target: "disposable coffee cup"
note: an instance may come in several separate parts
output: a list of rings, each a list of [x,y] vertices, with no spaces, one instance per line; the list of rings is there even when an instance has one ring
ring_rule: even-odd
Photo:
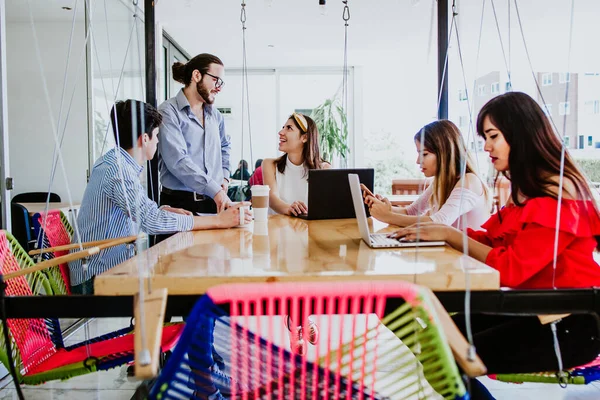
[[[270,187],[267,185],[255,185],[251,187],[252,201],[252,206],[254,214],[254,221],[267,221],[268,217],[269,201],[269,195]]]

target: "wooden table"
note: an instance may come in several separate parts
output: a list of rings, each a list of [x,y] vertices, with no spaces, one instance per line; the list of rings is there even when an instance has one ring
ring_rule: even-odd
[[[407,206],[411,204],[416,200],[418,199],[419,195],[390,195],[388,198],[393,206]]]
[[[44,212],[46,209],[46,203],[40,202],[41,203],[34,202],[30,203],[16,203],[21,205],[27,209],[30,216],[32,216],[37,213]],[[55,209],[63,210],[78,209],[80,206],[80,204],[74,203],[72,208],[70,203],[64,202],[50,202],[49,205],[48,210],[57,210]]]
[[[464,290],[467,271],[470,277],[470,285],[473,290],[493,290],[499,288],[499,275],[497,271],[447,246],[395,249],[370,249],[360,238],[356,219],[309,221],[279,215],[270,217],[268,223],[254,223],[242,228],[179,233],[155,246],[141,252],[135,257],[96,277],[95,282],[95,293],[99,295],[131,295],[138,292],[138,267],[143,268],[144,273],[150,276],[152,288],[167,288],[170,294],[201,294],[214,285],[237,282],[310,281],[380,280],[401,279],[424,285],[436,291],[453,290]],[[375,230],[390,229],[387,225],[370,219],[370,224]]]

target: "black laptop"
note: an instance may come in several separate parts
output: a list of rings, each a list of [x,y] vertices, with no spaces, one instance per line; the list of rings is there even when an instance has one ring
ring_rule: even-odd
[[[355,218],[355,213],[349,184],[348,183],[348,174],[357,174],[361,182],[373,192],[374,182],[374,169],[370,168],[362,169],[331,169],[309,170],[308,177],[308,214],[298,215],[299,218],[311,220]],[[368,217],[369,215],[368,207],[364,206]]]

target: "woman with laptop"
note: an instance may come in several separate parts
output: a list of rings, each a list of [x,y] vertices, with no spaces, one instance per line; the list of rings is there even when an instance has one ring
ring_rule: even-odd
[[[308,200],[308,169],[327,169],[332,166],[321,158],[319,148],[319,134],[316,124],[310,117],[294,112],[286,122],[278,134],[279,140],[279,151],[284,152],[282,156],[276,159],[265,159],[262,164],[264,184],[270,186],[269,199],[270,208],[276,213],[294,216],[307,214],[308,210],[307,204]]]
[[[270,208],[276,213],[292,216],[298,216],[308,213],[308,169],[327,169],[332,166],[321,158],[319,148],[319,136],[316,124],[310,117],[294,112],[288,119],[278,134],[279,140],[279,150],[285,153],[277,159],[265,159],[262,164],[264,184],[270,186],[269,199]],[[306,343],[316,344],[319,337],[319,329],[313,320],[309,318],[305,325],[309,330],[304,336],[303,328],[286,316],[285,324],[290,333],[290,345],[293,352],[299,354],[305,354],[307,347]]]
[[[485,147],[496,170],[509,178],[511,183],[511,196],[506,205],[482,225],[485,230],[468,230],[468,251],[470,256],[499,270],[501,286],[517,289],[586,288],[600,286],[600,266],[594,261],[593,252],[600,249],[600,215],[590,185],[567,151],[562,149],[561,141],[539,104],[526,93],[510,92],[491,99],[480,111],[477,122],[477,132],[485,141]],[[557,370],[558,363],[553,341],[557,339],[561,352],[563,370],[590,362],[600,354],[600,321],[597,314],[573,314],[552,319],[549,324],[536,316],[503,316],[476,314],[471,317],[474,344],[489,373],[526,373]],[[426,240],[443,240],[453,247],[462,250],[463,233],[452,227],[440,224],[425,224],[401,229],[392,236]],[[466,332],[464,315],[459,315],[454,320],[462,331]]]
[[[426,125],[413,136],[418,155],[417,160],[425,177],[434,179],[417,200],[407,207],[393,207],[389,200],[379,195],[373,195],[366,187],[362,186],[365,203],[369,206],[370,214],[380,221],[399,226],[406,226],[419,222],[433,222],[459,228],[466,227],[477,229],[490,217],[488,188],[475,171],[472,160],[466,148],[459,129],[450,120],[439,120]],[[466,176],[461,180],[462,160],[466,161]]]

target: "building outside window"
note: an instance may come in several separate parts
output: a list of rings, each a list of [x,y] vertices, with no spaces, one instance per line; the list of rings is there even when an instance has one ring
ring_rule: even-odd
[[[467,100],[467,95],[466,90],[460,89],[459,90],[459,101],[463,101]]]
[[[588,136],[588,147],[592,147],[593,145],[593,136]]]
[[[491,84],[491,92],[492,94],[496,94],[499,93],[499,82],[495,82]]]
[[[545,104],[543,108],[544,112],[546,115],[546,116],[550,117],[552,113],[552,104]]]
[[[584,106],[586,114],[599,114],[600,112],[600,100],[589,100],[591,101],[585,101]]]
[[[486,93],[486,85],[479,85],[478,88],[478,96],[484,96]]]
[[[552,73],[544,73],[542,76],[542,84],[543,86],[547,86],[552,85]]]
[[[559,115],[563,116],[565,115],[569,115],[570,113],[570,102],[560,102],[559,105]]]
[[[559,83],[566,83],[571,81],[570,77],[570,73],[560,73],[559,76]]]

